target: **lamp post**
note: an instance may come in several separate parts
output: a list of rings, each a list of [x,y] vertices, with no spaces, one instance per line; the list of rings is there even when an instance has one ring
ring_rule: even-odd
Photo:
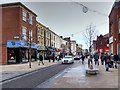
[[[26,35],[22,34],[21,37],[22,37],[26,36],[28,39],[29,43],[28,56],[29,68],[31,68],[31,46],[32,42],[31,39],[32,39],[31,35],[31,31],[30,29],[29,35]]]
[[[29,38],[29,42],[30,40],[29,47],[29,68],[31,68],[31,42],[32,44],[31,39],[32,39],[31,36],[31,31],[30,29]]]

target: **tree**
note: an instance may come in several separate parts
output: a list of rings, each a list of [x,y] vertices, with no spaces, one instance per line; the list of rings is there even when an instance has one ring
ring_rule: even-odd
[[[94,26],[91,24],[90,24],[83,33],[83,35],[85,39],[85,44],[89,47],[89,51],[91,54],[91,50],[92,42],[96,37],[97,35],[97,31],[95,30],[95,26]]]

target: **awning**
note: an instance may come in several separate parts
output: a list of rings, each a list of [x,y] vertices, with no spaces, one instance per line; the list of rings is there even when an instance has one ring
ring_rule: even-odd
[[[30,46],[29,42],[22,40],[7,40],[7,47],[10,48],[30,48]],[[32,43],[31,46],[31,48],[36,49],[37,49],[37,44],[36,43]]]
[[[10,48],[21,48],[19,47],[29,48],[28,45],[29,44],[25,41],[21,40],[7,40],[7,47]]]
[[[45,46],[41,46],[39,43],[37,46],[37,50],[45,50]]]

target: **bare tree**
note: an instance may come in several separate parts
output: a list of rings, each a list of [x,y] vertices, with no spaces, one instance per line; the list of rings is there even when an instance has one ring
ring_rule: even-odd
[[[97,35],[97,31],[95,30],[95,26],[92,26],[92,24],[90,24],[83,33],[83,35],[85,39],[85,43],[89,48],[89,52],[91,52],[91,48],[92,42],[96,37]]]

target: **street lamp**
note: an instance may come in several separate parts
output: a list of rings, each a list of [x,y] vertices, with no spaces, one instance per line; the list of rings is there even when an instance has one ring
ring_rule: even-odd
[[[23,34],[21,35],[22,39],[25,35],[28,39],[29,40],[29,44],[28,55],[29,67],[30,69],[31,67],[31,43],[32,45],[31,38],[32,40],[31,33],[31,29],[28,36]]]
[[[31,38],[32,40],[31,35],[31,31],[30,29],[29,38],[30,42],[29,47],[29,68],[31,68]]]

